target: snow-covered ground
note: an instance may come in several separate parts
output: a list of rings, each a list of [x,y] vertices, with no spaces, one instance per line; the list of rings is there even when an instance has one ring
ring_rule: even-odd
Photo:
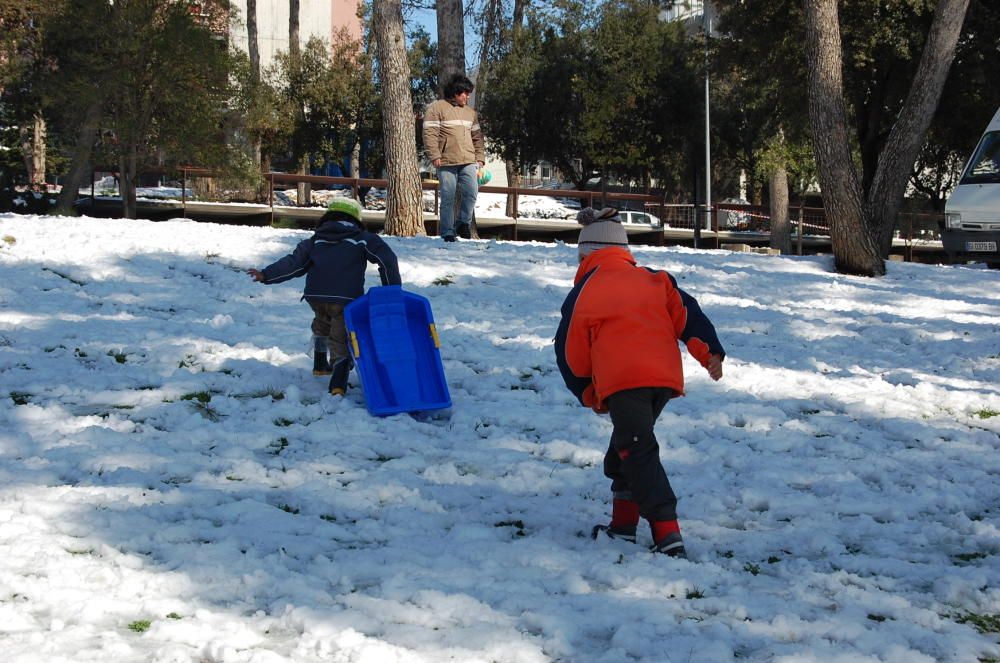
[[[369,416],[358,383],[342,401],[325,394],[326,379],[310,375],[308,306],[299,301],[301,281],[262,287],[244,273],[289,252],[306,232],[206,224],[0,215],[0,648],[4,662],[309,662],[774,661],[931,663],[1000,660],[1000,271],[892,263],[885,279],[836,276],[829,257],[784,258],[676,248],[637,248],[639,262],[671,271],[714,320],[729,355],[719,384],[687,358],[688,395],[669,404],[657,426],[663,460],[677,492],[690,562],[653,555],[641,544],[590,540],[590,527],[607,519],[610,497],[600,466],[610,430],[609,420],[580,408],[561,383],[550,344],[577,265],[575,246],[390,237],[407,288],[432,301],[454,406],[449,417]]]

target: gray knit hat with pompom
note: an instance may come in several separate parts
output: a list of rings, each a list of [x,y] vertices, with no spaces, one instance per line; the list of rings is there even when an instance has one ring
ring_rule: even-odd
[[[588,207],[581,210],[577,215],[577,221],[584,226],[579,236],[578,243],[579,256],[582,258],[599,249],[615,246],[628,248],[628,241],[626,232],[621,223],[621,219],[616,209],[608,207],[598,210]]]

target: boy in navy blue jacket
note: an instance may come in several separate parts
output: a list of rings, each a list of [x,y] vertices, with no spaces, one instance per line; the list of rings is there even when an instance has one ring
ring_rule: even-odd
[[[401,285],[397,259],[394,253],[381,237],[364,229],[361,222],[361,206],[355,199],[335,198],[321,219],[313,236],[299,243],[293,252],[261,270],[251,269],[247,272],[257,281],[265,284],[276,284],[306,274],[303,297],[313,310],[314,375],[331,375],[329,390],[331,394],[342,396],[346,392],[351,363],[343,314],[344,307],[364,293],[365,272],[368,262],[378,265],[382,285]]]

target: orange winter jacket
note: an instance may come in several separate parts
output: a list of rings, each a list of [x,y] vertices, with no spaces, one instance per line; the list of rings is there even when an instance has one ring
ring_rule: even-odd
[[[567,386],[585,406],[603,411],[605,398],[617,392],[642,387],[667,387],[683,395],[684,379],[678,341],[684,342],[692,356],[705,367],[713,354],[726,356],[713,325],[701,310],[695,299],[679,288],[672,275],[638,266],[628,249],[612,247],[594,251],[580,263],[573,288],[562,306],[562,319],[555,340],[557,362]]]

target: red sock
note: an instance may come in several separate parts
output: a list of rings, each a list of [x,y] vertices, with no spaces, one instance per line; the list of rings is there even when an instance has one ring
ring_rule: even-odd
[[[671,534],[679,534],[680,532],[679,524],[677,520],[672,520],[668,521],[651,521],[650,524],[654,543],[658,543]]]
[[[627,529],[636,527],[640,518],[638,503],[632,500],[614,498],[613,501],[612,517],[610,526],[617,529]]]

